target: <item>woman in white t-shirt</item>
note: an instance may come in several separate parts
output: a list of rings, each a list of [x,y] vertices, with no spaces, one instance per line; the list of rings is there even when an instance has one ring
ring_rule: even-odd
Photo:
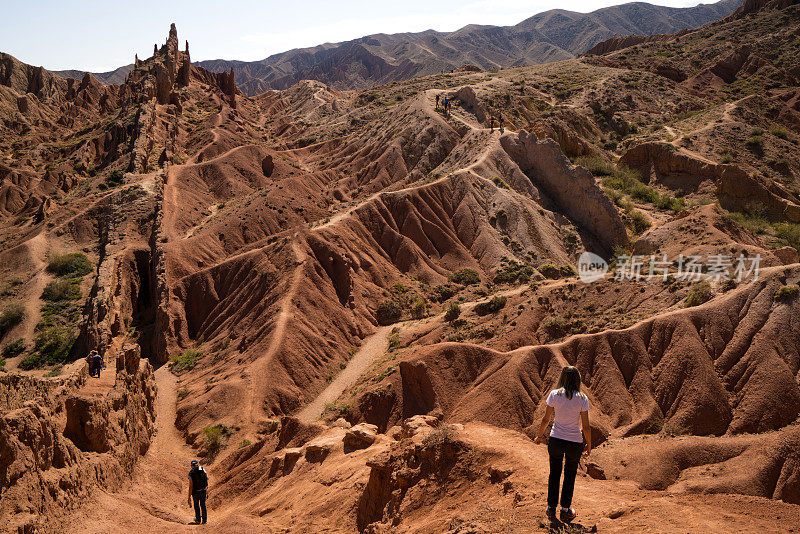
[[[555,416],[548,443],[548,449],[550,464],[547,516],[554,519],[559,497],[559,484],[563,466],[564,476],[560,502],[561,506],[560,518],[563,522],[573,521],[577,514],[571,507],[575,480],[582,451],[587,457],[591,451],[591,435],[588,416],[589,402],[585,394],[580,392],[581,377],[577,367],[568,366],[563,369],[556,388],[550,392],[546,400],[547,408],[541,422],[539,433],[535,441],[538,444],[542,443],[545,431],[551,419]]]

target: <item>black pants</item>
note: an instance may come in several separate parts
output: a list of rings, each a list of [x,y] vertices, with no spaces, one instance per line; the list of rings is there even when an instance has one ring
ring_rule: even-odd
[[[555,508],[559,498],[559,484],[561,477],[563,462],[564,477],[560,503],[563,508],[570,508],[573,496],[575,480],[580,459],[583,449],[583,443],[579,443],[550,437],[548,443],[548,449],[550,465],[550,471],[548,489],[548,506]]]
[[[207,490],[200,490],[192,493],[194,505],[195,515],[195,520],[198,524],[199,522],[206,523],[207,519],[206,506],[206,500]]]

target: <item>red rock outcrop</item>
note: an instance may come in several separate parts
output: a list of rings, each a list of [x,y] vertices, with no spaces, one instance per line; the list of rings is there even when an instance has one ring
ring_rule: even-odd
[[[775,219],[785,219],[800,223],[800,206],[797,198],[774,182],[767,182],[750,175],[736,165],[711,163],[681,152],[673,146],[665,143],[642,143],[628,150],[619,160],[619,164],[640,171],[646,181],[653,180],[668,187],[685,193],[696,192],[704,182],[714,184],[721,205],[727,209],[739,211],[748,211],[753,203],[759,203],[765,208],[768,215]]]
[[[627,244],[627,232],[615,206],[596,183],[591,173],[581,167],[572,165],[554,141],[547,139],[539,141],[535,135],[522,131],[516,135],[506,135],[501,140],[502,146],[519,166],[529,177],[531,181],[555,202],[567,216],[596,237],[601,245],[610,253],[615,247]]]
[[[5,519],[4,532],[31,532],[53,527],[62,513],[80,506],[95,487],[116,488],[130,475],[136,462],[149,446],[153,431],[155,388],[152,369],[147,361],[140,359],[137,346],[125,350],[117,364],[115,385],[106,395],[98,397],[81,393],[87,377],[85,367],[78,376],[57,380],[45,380],[7,375],[0,378],[4,414],[0,420],[0,513]],[[22,402],[22,396],[33,399]]]

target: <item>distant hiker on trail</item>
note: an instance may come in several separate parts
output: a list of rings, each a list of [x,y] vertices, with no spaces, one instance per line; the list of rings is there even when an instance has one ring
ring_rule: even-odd
[[[100,377],[100,373],[103,366],[103,357],[99,354],[97,350],[92,350],[89,354],[86,359],[89,369],[89,373],[90,377]]]
[[[544,434],[551,418],[555,416],[548,443],[550,469],[546,515],[553,521],[559,498],[559,485],[563,464],[564,476],[560,502],[561,506],[560,519],[564,522],[570,522],[577,516],[576,511],[570,507],[573,496],[575,480],[582,452],[586,457],[590,454],[592,447],[588,413],[589,401],[585,394],[580,392],[581,380],[580,373],[576,367],[568,366],[563,369],[556,388],[550,392],[546,400],[547,408],[541,422],[539,433],[534,441],[538,444],[542,443]]]
[[[503,119],[501,113],[499,116],[498,114],[499,127],[500,133],[503,134],[504,132]]]
[[[448,97],[445,96],[443,104],[443,109],[445,113],[446,115],[447,113],[449,105],[448,102]]]
[[[435,109],[437,109],[438,111],[439,105],[440,95],[438,94],[436,94],[435,99],[435,104],[436,102]]]
[[[203,524],[207,523],[206,503],[208,483],[208,477],[207,473],[197,460],[190,460],[191,469],[188,476],[189,480],[188,507],[192,507],[193,500],[195,515],[195,524]]]
[[[489,120],[490,124],[490,132],[493,132],[494,126],[494,117],[495,116],[491,115]]]

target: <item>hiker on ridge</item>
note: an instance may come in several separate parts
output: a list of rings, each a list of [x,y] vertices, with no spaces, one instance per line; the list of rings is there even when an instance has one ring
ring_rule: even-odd
[[[193,500],[195,515],[195,524],[203,524],[207,523],[206,503],[208,483],[208,477],[207,473],[197,460],[194,459],[190,461],[191,469],[188,475],[189,481],[188,506],[192,507]]]
[[[494,116],[492,115],[490,115],[490,120],[489,118],[490,126],[490,132],[493,132],[494,126]]]
[[[103,358],[99,354],[97,350],[92,350],[89,354],[86,359],[89,369],[89,373],[90,377],[100,377],[100,373],[103,363]]]
[[[564,522],[570,522],[578,515],[571,505],[573,496],[575,480],[582,452],[586,457],[590,454],[592,447],[588,413],[589,401],[586,395],[580,392],[581,378],[579,370],[571,365],[563,369],[555,389],[550,392],[546,400],[547,408],[541,422],[539,433],[534,441],[538,444],[542,444],[544,434],[551,418],[555,416],[548,443],[548,448],[550,468],[546,514],[551,520],[555,519],[556,509],[559,499],[559,484],[563,466],[564,476],[560,502],[561,506],[560,519]]]
[[[439,107],[440,95],[438,94],[436,94],[435,97],[435,109],[437,109],[438,111]]]

